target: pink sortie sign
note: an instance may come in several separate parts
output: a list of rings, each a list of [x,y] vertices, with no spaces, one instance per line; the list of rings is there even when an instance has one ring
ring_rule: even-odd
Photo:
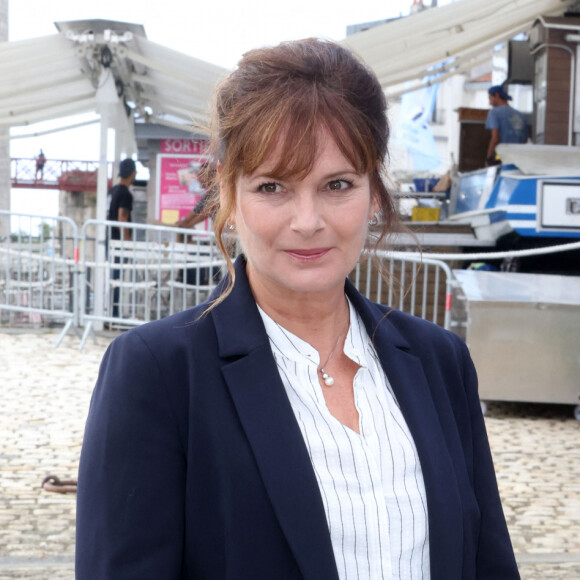
[[[202,164],[207,161],[207,140],[165,139],[161,141],[161,149],[157,161],[159,204],[158,219],[167,224],[173,224],[189,213],[205,191],[199,182],[198,174]]]

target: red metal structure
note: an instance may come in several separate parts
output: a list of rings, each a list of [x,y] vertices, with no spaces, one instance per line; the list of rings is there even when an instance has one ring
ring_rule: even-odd
[[[36,159],[12,158],[11,163],[11,182],[13,188],[27,188],[54,189],[68,191],[96,191],[99,163],[91,161],[59,160],[46,159],[42,169],[38,168]],[[108,163],[107,174],[108,186],[112,186],[112,163]]]

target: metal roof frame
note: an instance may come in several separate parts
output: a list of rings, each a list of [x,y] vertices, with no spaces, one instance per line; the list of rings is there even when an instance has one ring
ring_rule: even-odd
[[[99,112],[99,89],[105,82],[108,75],[112,75],[118,99],[131,122],[155,122],[190,131],[194,122],[204,123],[212,93],[217,82],[226,75],[227,70],[149,41],[142,26],[137,24],[104,20],[83,20],[55,23],[60,34],[14,42],[0,43],[0,76],[3,80],[0,90],[0,127],[22,127],[79,114]]]

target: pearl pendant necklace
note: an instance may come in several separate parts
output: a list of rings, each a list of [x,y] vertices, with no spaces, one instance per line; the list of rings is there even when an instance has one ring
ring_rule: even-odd
[[[322,367],[320,369],[324,383],[328,386],[332,386],[334,383],[334,378],[326,373]]]
[[[319,367],[319,371],[326,386],[332,386],[335,382],[334,378],[327,373],[324,369],[328,364],[332,357],[343,335],[341,333],[338,338],[327,359],[324,364]],[[348,319],[344,331],[348,330],[349,321]]]

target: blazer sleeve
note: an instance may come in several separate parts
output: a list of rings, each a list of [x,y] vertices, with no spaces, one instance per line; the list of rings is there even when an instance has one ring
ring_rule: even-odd
[[[184,524],[184,492],[186,463],[183,439],[164,377],[152,351],[137,332],[130,331],[114,341],[104,357],[91,401],[79,466],[77,512],[76,576],[79,580],[169,579],[181,577]]]
[[[479,399],[477,377],[475,368],[466,346],[463,342],[457,339],[462,351],[463,367],[463,376],[467,395],[472,433],[473,457],[473,479],[474,489],[480,511],[481,519],[479,541],[476,560],[477,580],[520,579],[500,499],[491,452]]]

